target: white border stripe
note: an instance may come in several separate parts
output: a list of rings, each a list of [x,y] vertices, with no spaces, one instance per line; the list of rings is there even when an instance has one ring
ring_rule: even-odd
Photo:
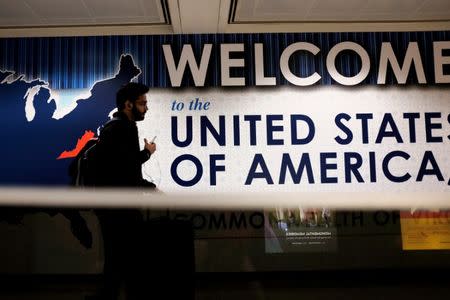
[[[194,209],[272,209],[276,207],[325,207],[333,209],[450,209],[450,193],[391,193],[387,192],[379,193],[362,193],[358,192],[352,193],[321,192],[311,193],[248,193],[244,194],[228,193],[221,193],[209,194],[203,193],[165,194],[161,192],[154,192],[124,189],[84,190],[54,188],[2,187],[0,191],[0,205],[5,206],[58,207],[77,207],[90,208],[101,207],[124,208],[159,208]]]

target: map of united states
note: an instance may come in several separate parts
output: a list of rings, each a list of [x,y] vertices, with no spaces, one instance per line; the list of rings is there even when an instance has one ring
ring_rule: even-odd
[[[0,111],[2,112],[0,136],[3,145],[0,149],[2,172],[0,172],[0,185],[15,185],[25,184],[38,185],[64,185],[69,183],[68,166],[71,160],[66,158],[73,157],[88,139],[94,137],[97,129],[109,119],[108,115],[115,107],[115,94],[120,87],[136,78],[141,72],[130,55],[121,55],[117,73],[113,77],[98,81],[92,85],[89,96],[84,99],[76,99],[76,107],[62,118],[56,120],[53,116],[57,108],[56,100],[52,98],[52,90],[48,83],[40,79],[33,79],[28,81],[22,76],[15,77],[15,72],[10,70],[0,70]],[[25,107],[30,96],[35,114],[31,120],[27,119]]]

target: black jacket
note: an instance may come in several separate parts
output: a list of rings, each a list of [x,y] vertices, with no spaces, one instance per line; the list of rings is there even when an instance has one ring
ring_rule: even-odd
[[[97,178],[98,186],[121,187],[129,187],[148,186],[152,184],[144,180],[142,176],[142,164],[146,162],[150,157],[150,152],[145,149],[140,151],[138,132],[135,121],[130,121],[125,114],[118,112],[113,115],[114,119],[106,124],[100,133],[99,142],[98,172]]]

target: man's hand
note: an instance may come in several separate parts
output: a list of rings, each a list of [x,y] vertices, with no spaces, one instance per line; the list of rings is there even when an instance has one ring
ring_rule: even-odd
[[[149,143],[146,138],[144,138],[145,146],[144,145],[145,149],[147,149],[152,155],[156,150],[156,144],[154,143]]]

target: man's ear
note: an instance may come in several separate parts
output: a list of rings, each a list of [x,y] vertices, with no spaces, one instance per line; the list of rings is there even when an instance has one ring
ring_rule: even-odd
[[[131,110],[133,107],[133,103],[131,101],[127,100],[125,102],[125,109]]]

